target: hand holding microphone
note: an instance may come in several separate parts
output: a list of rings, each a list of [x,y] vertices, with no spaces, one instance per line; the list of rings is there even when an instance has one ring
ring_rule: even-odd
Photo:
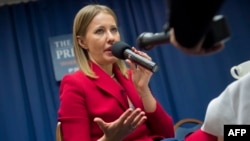
[[[145,68],[151,71],[152,72],[156,72],[158,69],[158,67],[156,63],[146,58],[141,56],[142,55],[139,55],[132,51],[132,47],[127,44],[121,41],[118,42],[115,42],[112,47],[111,50],[113,55],[120,59],[128,59]]]

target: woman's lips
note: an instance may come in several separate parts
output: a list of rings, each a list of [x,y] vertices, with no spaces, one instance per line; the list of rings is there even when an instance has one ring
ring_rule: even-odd
[[[108,48],[103,51],[111,51],[111,47]]]

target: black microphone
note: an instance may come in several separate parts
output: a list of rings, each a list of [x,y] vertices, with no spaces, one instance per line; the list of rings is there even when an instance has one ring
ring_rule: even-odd
[[[147,50],[149,50],[154,47],[158,45],[164,44],[165,43],[169,43],[169,37],[170,39],[169,32],[152,33],[150,32],[145,32],[141,34],[140,34],[138,38],[137,39],[137,43],[140,49]]]
[[[134,62],[139,65],[151,71],[151,72],[155,72],[159,69],[158,68],[157,64],[135,53],[131,50],[131,46],[130,46],[127,44],[121,41],[117,42],[115,42],[112,47],[111,50],[113,55],[118,58],[121,59],[126,60],[124,59],[129,59],[133,62]]]
[[[225,18],[223,15],[218,15],[214,16],[209,30],[205,37],[205,39],[203,45],[204,48],[208,48],[211,47],[216,44],[221,42],[225,42],[229,39],[230,35],[230,32],[229,27]],[[145,32],[139,35],[137,39],[137,43],[139,48],[145,50],[149,50],[158,45],[166,43],[169,43],[170,37],[169,28],[167,28],[167,30],[163,32],[157,33],[155,33]],[[191,33],[190,36],[192,36]]]

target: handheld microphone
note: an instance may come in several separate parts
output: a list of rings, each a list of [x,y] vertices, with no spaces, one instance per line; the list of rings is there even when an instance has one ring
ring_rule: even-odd
[[[151,72],[155,72],[159,69],[158,68],[157,64],[152,61],[145,58],[137,54],[132,51],[130,46],[127,44],[121,41],[117,42],[115,42],[112,47],[111,50],[113,55],[118,58],[121,59],[126,60],[124,59],[129,59],[139,65],[151,71]]]
[[[214,45],[221,42],[225,42],[229,39],[230,35],[230,31],[226,20],[224,16],[222,15],[218,15],[214,16],[209,30],[205,37],[205,39],[203,43],[203,47],[206,48],[212,47]],[[158,45],[166,43],[169,43],[170,38],[170,34],[168,29],[167,31],[164,32],[156,33],[145,32],[139,35],[137,39],[137,43],[139,48],[145,50],[149,50]],[[192,36],[191,33],[190,36]]]

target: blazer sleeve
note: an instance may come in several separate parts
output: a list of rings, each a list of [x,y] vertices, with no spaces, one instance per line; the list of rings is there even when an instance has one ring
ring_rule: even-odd
[[[152,134],[156,134],[161,136],[165,138],[170,138],[174,137],[174,126],[172,118],[169,114],[167,114],[161,105],[157,101],[157,106],[155,111],[151,113],[146,113],[147,119],[147,124]]]
[[[85,100],[81,87],[83,87],[82,83],[79,78],[71,76],[72,75],[66,75],[61,82],[60,91],[60,108],[58,112],[58,120],[62,122],[62,132],[63,140],[66,141],[90,141],[90,133],[89,129],[90,129],[89,121],[87,113],[85,104]]]

